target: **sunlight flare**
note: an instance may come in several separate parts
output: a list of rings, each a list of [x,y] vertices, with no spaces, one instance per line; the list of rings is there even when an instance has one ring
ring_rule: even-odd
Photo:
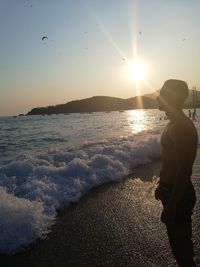
[[[126,68],[126,72],[128,77],[131,81],[135,81],[136,82],[144,80],[146,75],[147,75],[147,68],[145,64],[144,63],[144,62],[137,60],[138,61],[134,61],[127,64]]]

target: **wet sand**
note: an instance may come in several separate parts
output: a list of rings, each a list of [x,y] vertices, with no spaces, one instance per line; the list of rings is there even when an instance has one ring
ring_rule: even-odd
[[[1,266],[42,267],[61,267],[65,266],[70,267],[89,266],[93,267],[97,266],[122,267],[136,266],[137,267],[160,266],[165,267],[176,266],[170,250],[164,225],[160,222],[159,217],[161,206],[159,202],[153,199],[154,188],[150,182],[153,176],[159,173],[160,161],[154,161],[156,162],[137,168],[130,176],[118,183],[109,183],[92,190],[79,201],[79,203],[74,204],[68,209],[59,212],[57,218],[56,224],[52,227],[51,231],[45,240],[39,241],[24,252],[13,256],[0,256],[0,262]],[[193,217],[195,246],[196,254],[200,260],[200,203],[198,198]],[[193,180],[198,196],[200,195],[200,152],[195,163],[193,175]],[[142,182],[136,179],[137,177],[142,177]]]

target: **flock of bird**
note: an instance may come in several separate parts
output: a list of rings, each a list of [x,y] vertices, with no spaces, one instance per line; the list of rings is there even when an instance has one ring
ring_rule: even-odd
[[[43,44],[46,44],[45,40],[46,41],[49,39],[48,36],[45,35],[41,37],[41,42],[42,40]],[[186,38],[182,38],[182,42],[186,41],[187,39]],[[138,32],[140,36],[142,33],[140,30],[139,32]],[[30,4],[30,8],[34,7],[32,6],[34,5]],[[87,30],[86,32],[85,30],[84,34],[88,34]],[[88,47],[85,47],[85,50],[88,50]],[[99,26],[99,24],[96,24],[96,26]],[[125,60],[125,58],[124,58],[121,60]]]

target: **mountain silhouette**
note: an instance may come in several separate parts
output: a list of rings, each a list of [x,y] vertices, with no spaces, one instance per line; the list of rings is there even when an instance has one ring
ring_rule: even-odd
[[[59,104],[54,106],[40,107],[34,108],[25,115],[41,115],[62,114],[73,113],[96,112],[103,112],[127,110],[138,109],[153,109],[158,108],[158,106],[156,98],[159,94],[159,90],[155,91],[155,92],[141,96],[137,96],[126,99],[119,98],[115,97],[105,96],[94,96],[89,98],[78,100],[71,101],[64,104]],[[189,95],[187,101],[186,99],[185,107],[190,108],[192,107],[192,90],[189,90]],[[198,105],[200,106],[200,102]]]

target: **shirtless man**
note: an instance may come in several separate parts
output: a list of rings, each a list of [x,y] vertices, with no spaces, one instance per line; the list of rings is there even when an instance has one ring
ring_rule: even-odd
[[[188,87],[186,83],[180,80],[167,80],[161,89],[160,94],[158,97],[159,109],[165,112],[169,120],[169,121],[161,137],[162,159],[162,164],[160,174],[160,180],[155,192],[155,197],[163,202],[163,210],[161,214],[161,221],[165,223],[171,248],[174,256],[179,266],[184,267],[192,267],[196,266],[194,260],[194,253],[192,239],[192,224],[191,215],[196,201],[195,192],[191,181],[192,167],[196,156],[198,141],[197,131],[192,121],[183,113],[182,108],[185,101],[188,95]]]

